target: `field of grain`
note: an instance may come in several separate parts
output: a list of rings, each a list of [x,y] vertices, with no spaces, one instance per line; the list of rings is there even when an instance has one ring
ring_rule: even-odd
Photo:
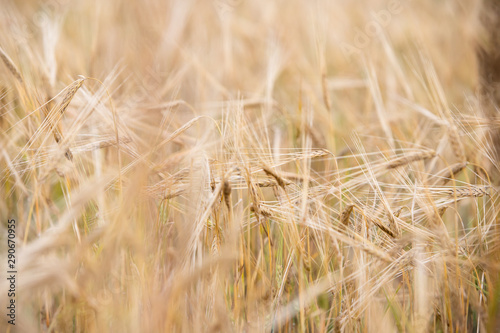
[[[497,186],[500,182],[500,119],[497,115],[500,75],[500,49],[494,1],[462,0],[310,0],[106,0],[2,0],[0,14],[0,257],[0,332],[496,332],[500,327],[500,206]]]

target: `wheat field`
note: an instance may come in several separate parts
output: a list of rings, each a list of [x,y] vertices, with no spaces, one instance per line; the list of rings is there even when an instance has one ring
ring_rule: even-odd
[[[1,307],[0,331],[5,332],[496,332],[500,327],[500,206],[497,186],[500,182],[500,120],[497,116],[500,74],[500,48],[495,1],[375,0],[206,0],[45,0],[0,0],[0,123]]]

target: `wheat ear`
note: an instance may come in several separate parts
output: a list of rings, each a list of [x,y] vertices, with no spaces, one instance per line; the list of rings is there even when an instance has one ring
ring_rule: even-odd
[[[24,83],[21,75],[19,71],[12,60],[10,58],[4,51],[0,46],[0,57],[8,69],[17,80],[22,84]]]
[[[472,187],[458,188],[454,188],[448,191],[447,193],[451,196],[453,196],[457,198],[474,197],[480,197],[484,196],[489,195],[488,189],[491,187],[487,187],[471,186]]]
[[[282,187],[284,190],[286,185],[291,184],[291,182],[285,179],[278,174],[269,167],[265,166],[263,166],[263,171],[269,176],[273,177],[276,181],[280,187]]]
[[[453,126],[450,126],[448,134],[451,147],[453,152],[455,156],[460,162],[464,162],[466,161],[466,157],[464,153],[464,148],[462,143],[459,137],[459,134],[457,129],[456,126],[452,125]]]
[[[67,89],[67,93],[65,94],[63,99],[61,103],[58,108],[60,113],[63,114],[67,108],[77,92],[83,84],[86,79],[87,78],[80,78],[72,83]]]
[[[355,206],[351,204],[347,206],[346,206],[341,213],[340,218],[341,225],[348,226],[349,220],[354,207]]]
[[[394,169],[399,167],[404,166],[412,162],[423,160],[434,157],[436,156],[436,152],[432,150],[428,150],[428,151],[417,152],[400,157],[393,160],[388,163],[387,166],[388,169]]]
[[[467,165],[467,162],[461,162],[453,165],[448,168],[445,169],[442,174],[438,176],[439,178],[435,183],[435,185],[440,182],[441,182],[442,185],[446,185],[450,180],[455,179],[457,174],[461,172]]]
[[[225,179],[223,185],[223,195],[225,203],[228,209],[230,210],[231,206],[230,198],[232,190],[230,183],[227,179]]]

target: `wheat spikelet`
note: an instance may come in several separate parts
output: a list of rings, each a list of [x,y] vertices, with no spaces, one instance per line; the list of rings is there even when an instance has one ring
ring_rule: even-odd
[[[23,84],[23,80],[21,75],[19,71],[13,62],[3,50],[0,46],[0,57],[8,69],[17,80],[22,84]]]
[[[279,186],[279,184],[274,180],[265,180],[263,181],[259,181],[255,182],[255,185],[259,187],[272,187]],[[291,183],[291,182],[287,182],[286,185],[292,184]]]
[[[442,214],[443,216],[448,207],[446,206],[441,206],[443,207],[439,207],[438,212],[438,214],[441,218]]]
[[[211,251],[213,255],[218,255],[220,252],[221,241],[219,237],[218,232],[216,232],[214,237],[213,238],[211,246]]]
[[[450,195],[457,198],[472,197],[480,197],[484,196],[489,195],[488,189],[491,188],[486,186],[482,187],[476,186],[472,186],[470,187],[458,188],[454,188],[446,192]]]
[[[263,166],[263,170],[267,175],[272,177],[275,179],[279,186],[285,189],[285,186],[291,183],[291,182],[283,178],[274,171],[269,167],[265,166]]]
[[[230,199],[232,188],[231,190],[231,186],[228,180],[226,179],[225,178],[223,185],[223,191],[222,191],[225,203],[228,209],[230,209],[231,205]]]
[[[387,212],[387,217],[389,221],[389,226],[392,227],[397,230],[397,234],[399,234],[400,233],[397,222],[396,223],[395,216],[390,212],[391,211]]]
[[[58,124],[54,125],[51,118],[50,116],[49,118],[51,106],[53,103],[51,98],[48,98],[44,108],[43,106],[43,109],[46,121],[47,120],[49,128],[51,129],[54,137],[54,140],[60,145],[63,138],[61,131]],[[65,156],[68,160],[72,161],[73,159],[73,155],[70,149],[66,147],[65,152]]]
[[[67,149],[66,147],[65,152],[64,154],[66,158],[70,161],[74,160],[73,159],[73,155],[70,149],[68,147]]]
[[[436,184],[440,182],[441,182],[442,185],[446,185],[450,180],[455,179],[457,174],[463,170],[467,165],[469,163],[465,162],[460,162],[453,165],[448,168],[444,169],[443,173],[437,176],[440,178],[434,183]]]
[[[319,149],[321,150],[317,150],[310,152],[309,157],[311,158],[322,157],[328,155],[332,155],[328,150],[324,149]]]
[[[417,152],[403,156],[391,161],[387,164],[387,169],[394,169],[399,167],[404,166],[412,162],[423,160],[434,157],[436,156],[436,152],[432,150],[428,150],[428,151]]]
[[[250,211],[255,212],[257,219],[260,224],[260,220],[261,216],[270,217],[271,215],[270,211],[269,211],[263,207],[261,207],[261,203],[260,205],[261,199],[259,193],[257,190],[255,183],[253,182],[251,178],[251,174],[247,168],[246,172],[247,176],[246,178],[247,186],[251,200],[250,209]]]
[[[462,143],[459,137],[457,127],[453,125],[451,126],[450,126],[448,131],[448,135],[452,149],[453,152],[456,158],[461,162],[465,162],[466,158],[464,152],[464,148]]]
[[[342,225],[347,226],[348,226],[350,216],[353,210],[354,206],[355,205],[349,204],[351,205],[346,206],[342,212],[340,216],[340,221]]]
[[[266,208],[261,206],[262,205],[257,205],[251,204],[250,206],[250,210],[258,215],[261,215],[265,217],[269,217],[273,215],[272,214],[270,210]]]
[[[401,207],[397,209],[397,210],[393,212],[393,216],[397,218],[399,218],[400,215],[403,210],[403,209],[407,208],[408,210],[408,207],[404,206]]]
[[[335,317],[334,322],[334,333],[341,333],[342,331],[341,326],[342,328],[342,322],[343,320],[342,315],[338,315],[340,316]]]
[[[161,146],[173,140],[181,134],[188,129],[196,122],[200,119],[206,117],[204,116],[197,116],[186,123],[182,126],[176,130],[168,137],[162,141],[159,145]]]
[[[60,113],[63,114],[69,105],[76,93],[83,84],[86,79],[87,78],[80,78],[72,83],[68,88],[67,86],[67,91],[62,101],[58,107]]]
[[[58,108],[61,115],[63,114],[78,90],[83,84],[86,78],[80,78],[67,87],[67,91],[62,101],[59,105]],[[59,144],[61,144],[63,138],[60,130],[58,127],[58,119],[55,119],[55,122],[53,122],[53,117],[49,109],[51,103],[51,99],[49,99],[44,108],[45,118],[48,124],[48,127],[52,130],[54,137],[55,141]],[[73,160],[73,155],[71,151],[68,147],[64,147],[64,154],[67,159],[71,161]]]
[[[386,226],[380,221],[378,221],[375,219],[370,219],[370,221],[385,233],[391,237],[394,238],[396,238],[396,234]]]
[[[259,209],[261,214],[266,217],[271,217],[272,215],[271,211],[268,209],[263,207],[259,207],[261,208]]]
[[[301,153],[295,154],[294,158],[292,159],[293,161],[302,159],[307,158],[311,158],[311,159],[328,155],[334,155],[325,149],[319,149],[309,152],[305,153]]]

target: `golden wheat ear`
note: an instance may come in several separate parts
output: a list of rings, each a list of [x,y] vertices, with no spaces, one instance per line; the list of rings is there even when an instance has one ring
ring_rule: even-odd
[[[51,99],[46,103],[47,105],[45,109],[44,109],[49,128],[52,130],[54,138],[57,143],[61,145],[62,144],[63,136],[59,121],[60,116],[62,116],[74,97],[77,92],[81,87],[86,79],[87,78],[79,75],[79,78],[71,84],[65,89],[66,93],[65,93],[62,101],[54,108],[50,107],[52,104]],[[73,161],[73,155],[71,151],[68,147],[64,147],[65,151],[64,155],[69,161]],[[55,113],[60,112],[59,118]]]
[[[8,69],[17,80],[22,84],[23,84],[23,80],[19,70],[11,59],[5,52],[1,46],[0,47],[0,57]]]
[[[436,152],[432,150],[426,150],[428,151],[424,151],[412,153],[405,156],[399,157],[391,161],[387,164],[387,169],[393,169],[398,168],[402,166],[408,165],[410,163],[435,157],[436,156]]]

